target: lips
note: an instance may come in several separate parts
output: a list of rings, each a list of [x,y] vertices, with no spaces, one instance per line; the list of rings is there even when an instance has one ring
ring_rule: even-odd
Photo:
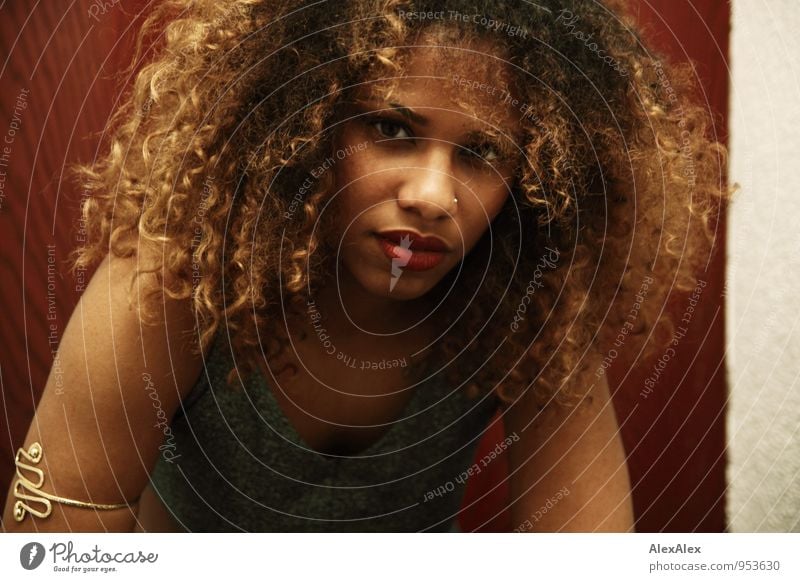
[[[390,231],[381,233],[376,233],[376,237],[384,254],[392,260],[392,268],[406,269],[412,271],[425,271],[433,268],[442,262],[449,251],[445,243],[436,237],[423,237],[409,231]]]
[[[377,233],[379,236],[388,240],[396,245],[402,245],[404,237],[410,240],[412,250],[417,251],[445,252],[449,251],[447,244],[440,238],[433,236],[422,236],[412,231],[404,230],[394,230],[392,231],[386,231]]]

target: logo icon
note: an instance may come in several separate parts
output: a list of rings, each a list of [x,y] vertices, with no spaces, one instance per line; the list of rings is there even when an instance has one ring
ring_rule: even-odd
[[[413,254],[410,250],[410,247],[412,243],[410,236],[406,235],[401,238],[400,245],[395,247],[395,252],[399,255],[392,259],[391,269],[390,292],[392,291],[402,273],[402,267],[405,267]]]
[[[41,565],[45,557],[45,549],[43,545],[37,542],[30,542],[23,546],[20,552],[20,562],[23,568],[27,570],[32,570]]]

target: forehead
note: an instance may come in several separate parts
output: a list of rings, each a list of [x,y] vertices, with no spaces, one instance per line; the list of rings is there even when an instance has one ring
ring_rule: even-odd
[[[403,54],[397,69],[390,70],[362,85],[358,93],[358,99],[374,102],[393,103],[416,109],[427,109],[426,115],[436,115],[437,112],[459,114],[466,120],[479,121],[510,133],[516,133],[524,109],[522,100],[513,86],[510,66],[495,54],[474,48],[462,48],[438,46],[427,46],[409,49]]]

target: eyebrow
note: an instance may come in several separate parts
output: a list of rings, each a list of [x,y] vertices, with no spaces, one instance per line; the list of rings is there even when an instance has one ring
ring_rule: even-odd
[[[425,117],[407,107],[395,102],[391,102],[387,105],[395,111],[418,125],[426,126],[429,124],[429,120]]]

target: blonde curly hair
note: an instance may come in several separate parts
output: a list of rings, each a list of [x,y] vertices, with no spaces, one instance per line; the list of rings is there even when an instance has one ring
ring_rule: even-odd
[[[724,181],[726,149],[709,137],[710,115],[696,103],[692,68],[672,66],[646,48],[620,2],[538,0],[536,4],[462,0],[430,1],[366,0],[348,2],[161,0],[144,22],[129,71],[136,79],[112,119],[106,154],[92,165],[77,165],[74,173],[89,196],[81,207],[88,240],[75,253],[75,268],[85,269],[109,253],[129,257],[152,245],[158,264],[140,265],[137,275],[154,272],[162,284],[152,297],[191,298],[198,320],[199,344],[207,347],[222,324],[227,325],[244,373],[256,368],[265,341],[268,358],[286,347],[276,336],[264,341],[258,334],[281,318],[285,304],[298,305],[323,279],[330,255],[321,210],[334,186],[330,171],[318,177],[298,208],[293,196],[332,151],[331,129],[351,86],[401,67],[409,46],[433,35],[441,43],[488,42],[509,65],[520,100],[530,105],[522,119],[524,161],[517,170],[512,194],[488,233],[465,259],[462,272],[450,272],[440,286],[447,289],[455,280],[475,294],[456,294],[444,306],[450,331],[418,367],[447,362],[447,376],[474,395],[493,391],[504,404],[534,385],[539,401],[572,402],[581,395],[569,380],[586,367],[590,350],[606,343],[622,328],[644,280],[651,282],[631,333],[655,345],[658,328],[670,335],[663,305],[672,288],[694,288],[696,267],[707,259],[721,205],[729,193]],[[441,19],[409,18],[410,13],[440,12]],[[475,18],[449,18],[454,12]],[[482,272],[490,257],[493,269]]]

